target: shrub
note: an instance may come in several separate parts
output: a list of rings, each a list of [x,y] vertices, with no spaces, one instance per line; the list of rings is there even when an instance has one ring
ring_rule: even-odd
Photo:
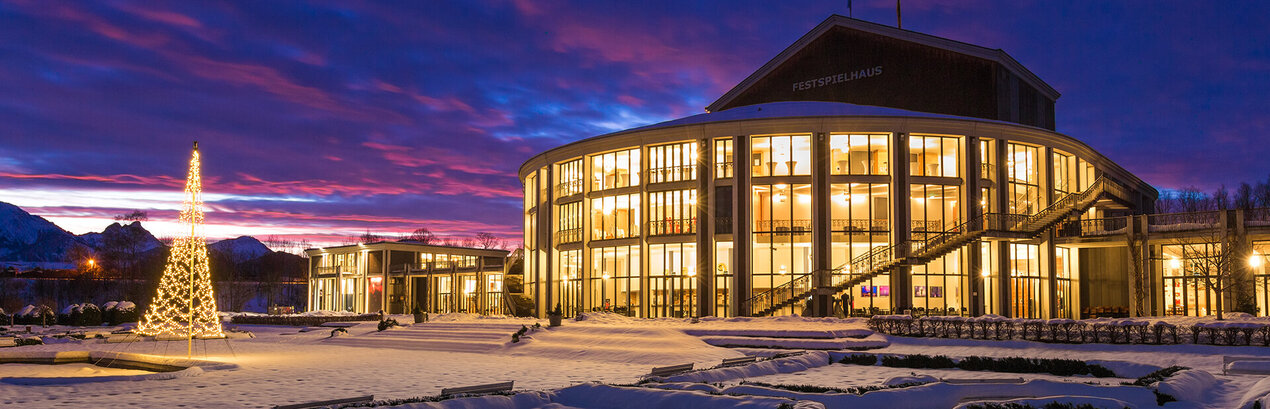
[[[36,325],[54,325],[58,324],[57,317],[52,309],[45,305],[39,305],[29,316],[30,322],[27,324]]]
[[[378,314],[360,314],[358,315],[324,316],[297,316],[293,315],[271,316],[238,316],[232,317],[231,322],[237,324],[274,325],[297,326],[318,326],[324,323],[331,322],[374,321],[378,319]]]
[[[332,329],[330,333],[330,337],[335,337],[341,335],[347,335],[348,333],[347,329],[342,327],[340,328],[336,328]]]
[[[83,326],[97,326],[101,325],[103,321],[102,312],[99,307],[91,303],[81,304],[80,309],[82,314],[79,321],[78,325]]]
[[[1155,383],[1166,379],[1179,372],[1191,368],[1180,366],[1170,366],[1172,367],[1165,368],[1155,371],[1136,379],[1136,380],[1128,385],[1147,387]]]
[[[1092,365],[1082,361],[1066,359],[1045,359],[1014,357],[999,358],[971,356],[962,359],[957,365],[959,369],[975,371],[988,371],[1014,373],[1046,373],[1061,376],[1084,375],[1088,374],[1097,377],[1115,377],[1114,372],[1099,365]]]
[[[877,364],[877,356],[870,354],[851,354],[843,357],[838,363],[872,366]]]
[[[117,325],[122,323],[137,322],[140,317],[138,312],[134,303],[127,301],[121,301],[113,304],[107,302],[107,321],[112,325]]]
[[[17,346],[40,345],[44,344],[43,340],[38,337],[20,337],[15,340],[16,347]]]
[[[78,325],[82,318],[81,306],[78,304],[72,304],[65,307],[58,315],[58,321],[64,325]]]
[[[1025,404],[1010,402],[999,403],[995,402],[976,403],[965,406],[966,409],[1097,409],[1092,404],[1084,403],[1076,404],[1051,401],[1039,407],[1029,404]]]
[[[907,368],[923,368],[930,369],[953,368],[957,366],[950,357],[941,355],[931,356],[915,354],[902,357],[898,356],[883,356],[881,360],[883,366]]]
[[[387,318],[379,322],[378,327],[378,331],[383,331],[400,325],[395,319],[391,318]]]
[[[926,384],[925,382],[917,382],[892,385],[875,385],[841,388],[814,385],[788,384],[770,384],[761,382],[745,381],[742,384],[807,393],[836,393],[860,395],[874,391],[890,389],[904,388]]]

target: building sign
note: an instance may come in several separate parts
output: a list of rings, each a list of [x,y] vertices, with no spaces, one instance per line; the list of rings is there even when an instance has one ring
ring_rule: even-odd
[[[874,67],[846,72],[805,81],[796,82],[792,84],[792,91],[803,91],[825,86],[881,75],[883,71],[883,67],[879,65]]]

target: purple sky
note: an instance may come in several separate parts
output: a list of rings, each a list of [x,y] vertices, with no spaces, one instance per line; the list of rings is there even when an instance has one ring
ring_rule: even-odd
[[[0,197],[77,233],[102,230],[113,215],[132,209],[149,209],[155,234],[170,235],[191,140],[201,141],[210,236],[227,237],[242,234],[307,236],[320,244],[367,231],[389,235],[425,226],[443,235],[467,236],[484,230],[518,242],[521,228],[517,167],[532,154],[577,139],[694,114],[832,13],[847,15],[846,1],[611,2],[500,1],[330,2],[58,2],[10,0],[0,5]],[[960,1],[906,1],[904,28],[1004,50],[1064,94],[1057,103],[1057,130],[1081,139],[1160,189],[1196,186],[1205,190],[1268,177],[1270,118],[1270,1],[1000,2]],[[854,1],[856,18],[894,25],[894,1]]]

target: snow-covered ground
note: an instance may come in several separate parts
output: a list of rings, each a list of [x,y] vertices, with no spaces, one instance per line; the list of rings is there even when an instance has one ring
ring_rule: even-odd
[[[1024,341],[993,341],[871,336],[861,319],[771,318],[702,319],[699,323],[676,319],[641,320],[607,314],[585,314],[580,321],[568,319],[562,327],[529,330],[518,343],[510,343],[514,329],[541,321],[521,318],[493,318],[454,314],[434,317],[430,323],[378,332],[373,322],[353,325],[346,334],[331,338],[331,328],[229,325],[255,333],[256,338],[195,341],[195,357],[237,364],[237,368],[163,380],[93,382],[46,386],[23,386],[0,383],[0,405],[18,407],[96,407],[109,405],[148,407],[255,407],[375,394],[376,399],[396,399],[439,394],[441,388],[515,380],[515,390],[546,392],[514,399],[490,398],[475,406],[534,407],[550,402],[551,407],[653,407],[741,407],[771,407],[800,398],[799,407],[850,405],[861,408],[888,399],[932,407],[1001,392],[995,397],[1017,399],[1076,393],[1100,394],[1090,401],[1127,403],[1142,408],[1141,401],[1155,399],[1148,389],[1120,385],[1158,368],[1181,364],[1204,372],[1176,378],[1173,391],[1191,397],[1190,402],[1170,403],[1167,407],[1232,408],[1270,392],[1270,383],[1264,375],[1222,375],[1222,355],[1270,357],[1270,348],[1193,345],[1162,345],[1052,344]],[[867,351],[873,353],[1080,359],[1108,367],[1124,378],[1065,377],[1050,375],[895,368],[819,362],[840,353],[811,352],[802,356],[674,378],[642,387],[602,386],[634,384],[654,367],[693,362],[698,369],[716,366],[722,359],[780,352],[772,349],[732,349],[713,346],[705,341],[718,336],[773,338],[799,336],[814,339],[881,339],[883,348]],[[744,381],[836,387],[877,386],[900,377],[947,379],[1024,378],[1025,385],[961,385],[939,382],[925,386],[872,392],[862,395],[805,394],[740,384]],[[185,356],[185,342],[106,343],[97,339],[0,349],[0,357],[15,351],[100,351]],[[0,363],[0,377],[105,376],[134,373],[79,364],[63,366]],[[711,395],[699,390],[753,395],[739,398]],[[461,347],[469,338],[479,352],[465,352]],[[720,384],[673,383],[702,380]],[[1214,375],[1213,384],[1204,384],[1207,374]],[[411,321],[410,316],[395,316],[402,323]]]

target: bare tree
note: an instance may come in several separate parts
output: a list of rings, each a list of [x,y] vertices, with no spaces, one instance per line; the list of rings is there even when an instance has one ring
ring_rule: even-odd
[[[115,216],[113,220],[120,221],[148,221],[148,215],[146,212],[139,210],[135,210],[129,213],[121,214]]]
[[[1225,210],[1231,208],[1231,199],[1228,190],[1223,183],[1211,196],[1212,206],[1215,210]]]
[[[1191,186],[1177,191],[1176,196],[1177,208],[1173,211],[1188,212],[1195,212],[1209,209],[1209,201],[1205,196],[1198,188]]]
[[[403,240],[417,242],[421,244],[432,244],[437,241],[437,237],[427,227],[421,227],[406,236]]]
[[[502,240],[498,238],[494,234],[486,232],[478,232],[475,237],[479,246],[484,249],[494,249],[502,247]]]
[[[1204,285],[1206,290],[1214,293],[1217,319],[1222,319],[1225,293],[1238,285],[1238,255],[1246,253],[1242,238],[1222,226],[1216,225],[1202,233],[1194,236],[1174,239],[1173,241],[1182,251],[1181,259],[1182,275],[1196,279]]]
[[[1253,200],[1255,207],[1270,207],[1270,177],[1268,180],[1257,183],[1253,190]]]
[[[362,244],[367,244],[375,242],[382,241],[384,237],[371,233],[368,229],[365,233],[358,238],[358,242]]]
[[[1244,182],[1239,185],[1234,194],[1233,203],[1234,208],[1247,210],[1254,207],[1252,188],[1248,183]]]

